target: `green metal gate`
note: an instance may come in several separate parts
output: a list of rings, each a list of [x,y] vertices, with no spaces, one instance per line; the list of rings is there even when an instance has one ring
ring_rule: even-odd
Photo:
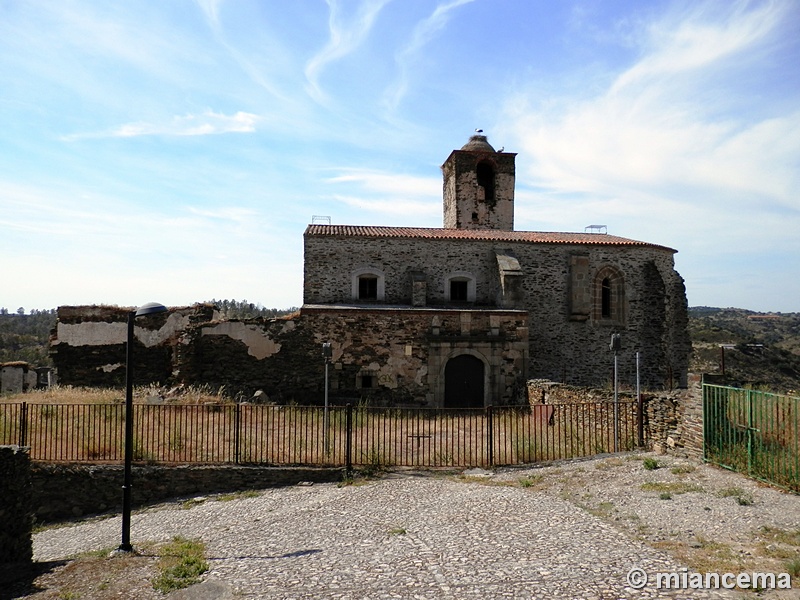
[[[717,465],[744,473],[751,477],[800,493],[800,397],[787,396],[754,390],[703,384],[704,460]]]

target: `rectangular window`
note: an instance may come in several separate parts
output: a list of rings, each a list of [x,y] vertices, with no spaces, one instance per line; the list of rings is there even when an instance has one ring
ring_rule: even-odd
[[[374,388],[374,375],[361,375],[361,388]]]
[[[468,282],[465,280],[450,280],[450,300],[453,302],[467,302],[468,298]]]
[[[360,300],[377,300],[378,279],[376,277],[368,276],[360,276],[358,283],[358,289],[359,293],[358,296]]]

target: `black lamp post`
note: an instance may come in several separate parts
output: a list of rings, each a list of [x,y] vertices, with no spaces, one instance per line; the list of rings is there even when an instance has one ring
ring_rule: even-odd
[[[147,303],[136,310],[129,312],[127,323],[126,372],[125,443],[123,497],[122,530],[122,538],[119,550],[128,552],[133,550],[130,540],[131,502],[131,491],[133,448],[133,360],[134,322],[137,317],[168,311],[166,307],[158,303]]]

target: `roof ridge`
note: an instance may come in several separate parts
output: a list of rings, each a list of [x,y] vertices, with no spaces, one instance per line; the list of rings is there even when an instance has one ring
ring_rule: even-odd
[[[313,224],[308,226],[304,235],[309,236],[366,236],[421,239],[480,240],[531,243],[574,244],[620,246],[642,246],[662,249],[675,253],[674,249],[661,245],[608,234],[577,232],[548,232],[483,229],[468,229],[388,226],[374,225],[339,225]]]

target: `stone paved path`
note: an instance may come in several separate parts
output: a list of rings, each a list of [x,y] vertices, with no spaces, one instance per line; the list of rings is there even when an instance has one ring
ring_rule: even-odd
[[[516,487],[482,485],[443,478],[405,475],[343,488],[330,484],[266,490],[259,497],[223,502],[207,501],[188,509],[173,504],[133,515],[132,540],[166,541],[177,535],[204,540],[211,563],[208,579],[227,588],[229,597],[254,598],[414,598],[418,599],[507,598],[573,598],[603,600],[637,598],[737,598],[741,595],[727,591],[663,591],[650,585],[639,591],[630,588],[625,576],[632,567],[640,567],[650,574],[679,570],[672,558],[628,537],[597,518],[555,496]],[[54,560],[82,551],[116,546],[119,535],[120,521],[116,518],[38,533],[34,538],[35,560]]]

